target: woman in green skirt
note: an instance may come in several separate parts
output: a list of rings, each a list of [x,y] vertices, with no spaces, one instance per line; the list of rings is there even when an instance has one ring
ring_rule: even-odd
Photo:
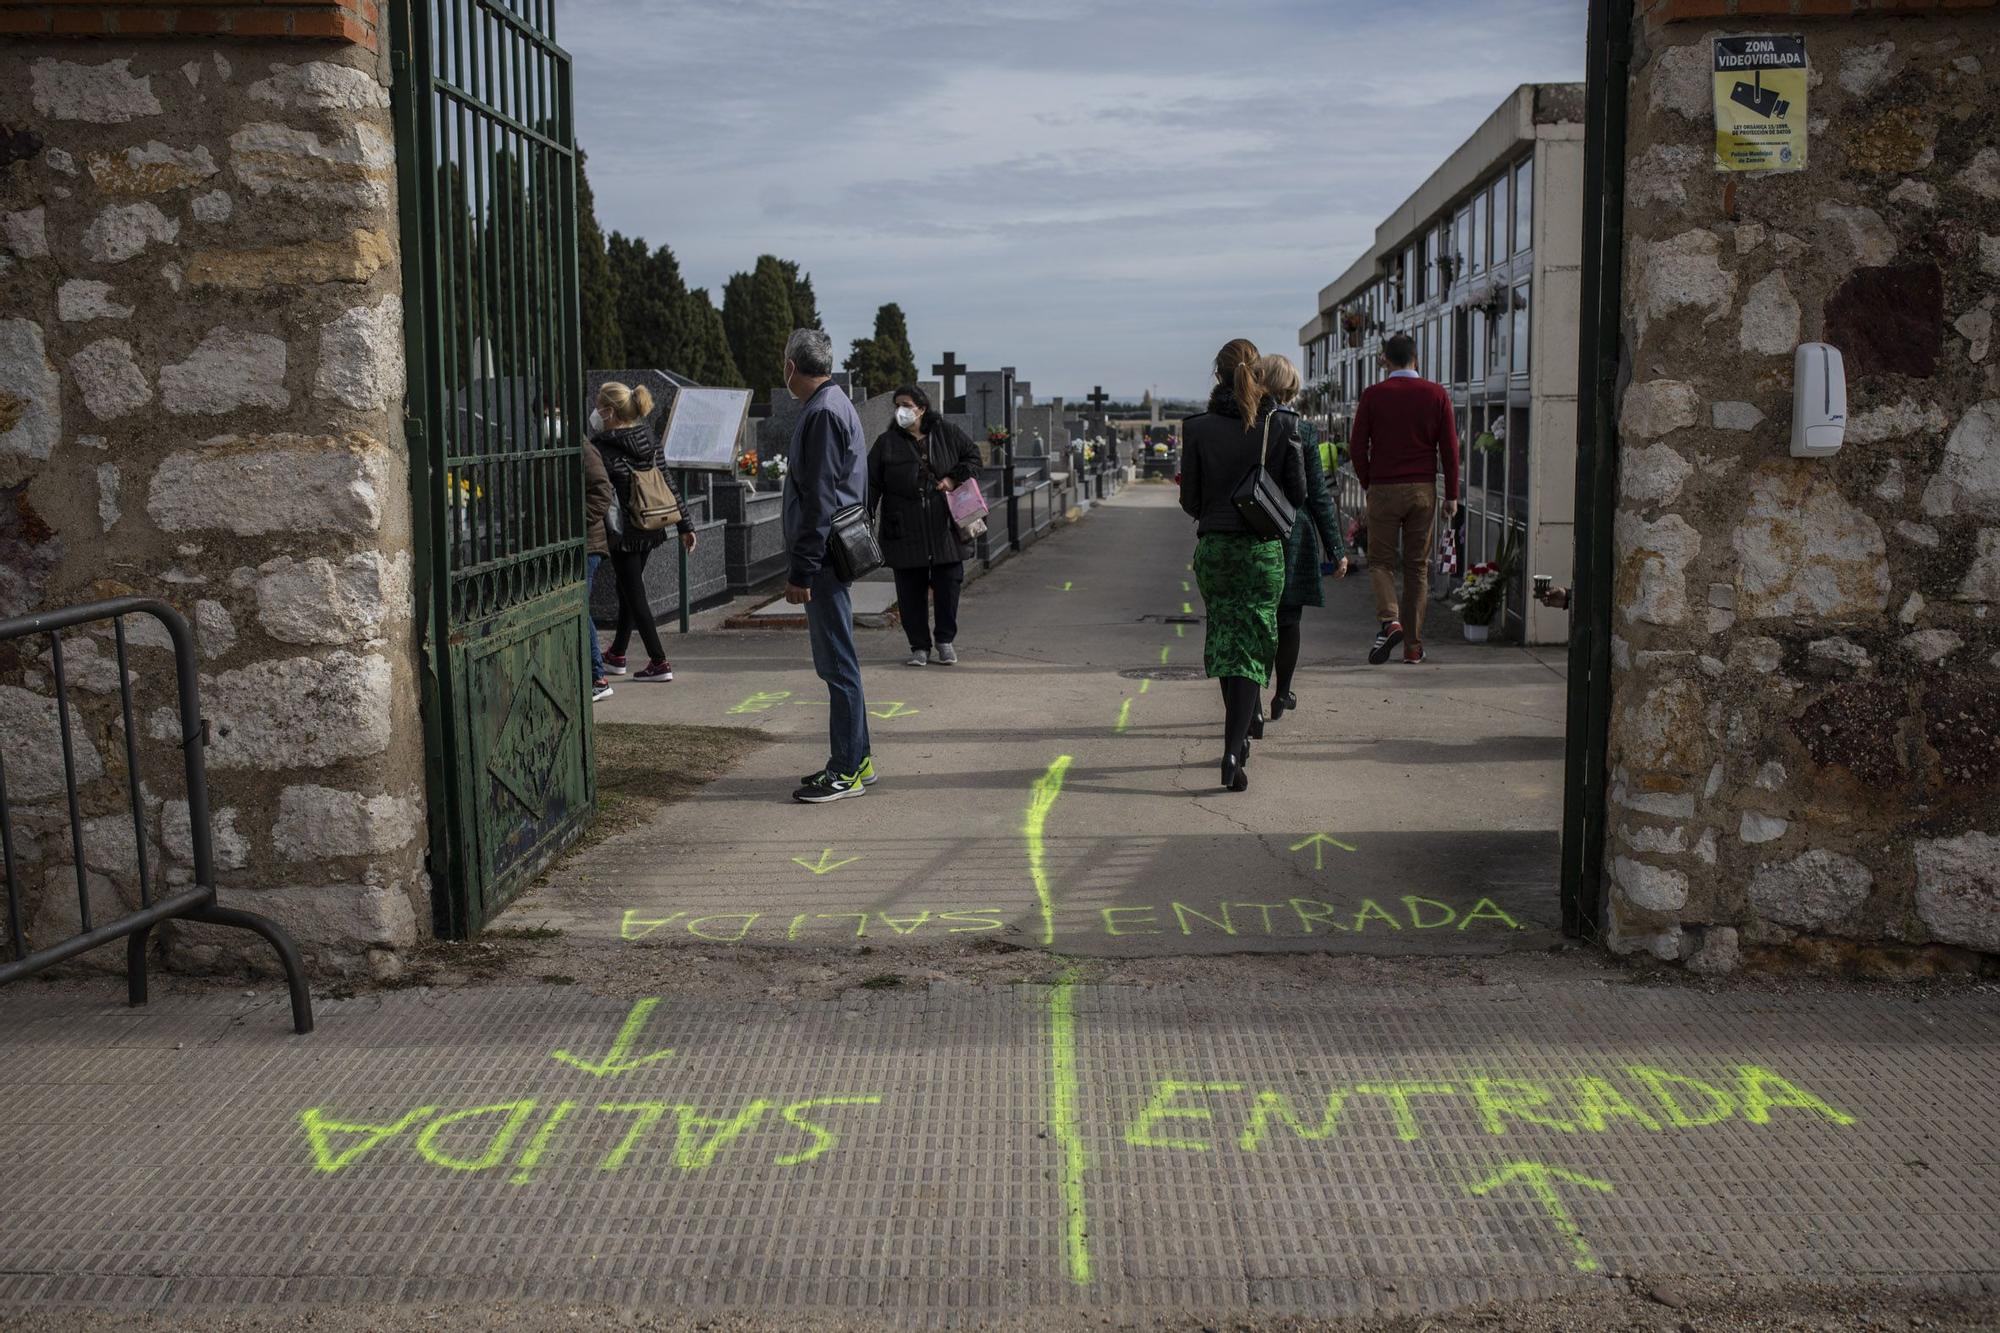
[[[1259,351],[1246,339],[1226,343],[1215,359],[1216,384],[1206,411],[1184,422],[1180,499],[1182,508],[1198,522],[1194,566],[1206,613],[1205,665],[1208,676],[1219,680],[1225,707],[1224,746],[1220,776],[1224,789],[1241,792],[1249,787],[1245,769],[1251,727],[1278,648],[1277,605],[1286,581],[1282,540],[1257,538],[1233,504],[1239,487],[1259,465],[1267,468],[1295,508],[1306,501],[1305,480],[1289,414],[1276,418],[1258,373]]]

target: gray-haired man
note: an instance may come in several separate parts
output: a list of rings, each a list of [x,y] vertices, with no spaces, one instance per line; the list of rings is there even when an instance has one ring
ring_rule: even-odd
[[[832,380],[832,343],[825,331],[803,328],[793,332],[786,346],[784,372],[787,391],[805,406],[793,427],[784,492],[784,530],[791,556],[786,601],[804,606],[816,672],[829,688],[831,753],[825,769],[805,778],[793,798],[804,803],[824,803],[860,795],[875,780],[860,667],[854,641],[849,586],[840,580],[828,559],[827,546],[834,513],[865,500],[866,448],[859,416],[845,393]]]

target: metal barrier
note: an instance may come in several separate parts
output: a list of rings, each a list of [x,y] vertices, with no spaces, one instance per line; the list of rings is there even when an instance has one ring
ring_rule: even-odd
[[[1365,523],[1366,506],[1365,491],[1361,486],[1350,462],[1343,461],[1337,469],[1333,480],[1341,522],[1351,531],[1356,523]],[[1349,557],[1351,568],[1358,570],[1368,562],[1365,542],[1350,543]],[[1343,531],[1343,541],[1349,532]]]
[[[295,1031],[306,1034],[314,1027],[311,996],[296,947],[279,926],[262,916],[218,905],[203,750],[209,734],[200,713],[197,670],[192,637],[186,620],[161,601],[129,597],[0,621],[0,645],[38,635],[47,637],[71,852],[75,862],[79,931],[65,939],[30,950],[23,920],[23,893],[4,748],[0,748],[0,867],[4,865],[9,959],[0,963],[0,985],[122,938],[126,940],[128,993],[133,1006],[147,1002],[146,944],[152,928],[165,920],[181,920],[251,930],[266,939],[277,952],[287,977]],[[125,780],[135,843],[140,906],[112,921],[94,924],[84,843],[84,827],[70,692],[60,631],[107,619],[113,624],[126,765]],[[173,643],[178,697],[178,747],[183,753],[193,887],[156,897],[148,854],[146,817],[124,616],[150,614],[163,625]]]

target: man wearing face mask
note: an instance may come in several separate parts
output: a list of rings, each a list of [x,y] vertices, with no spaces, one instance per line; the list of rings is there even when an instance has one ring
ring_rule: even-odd
[[[868,456],[868,506],[878,520],[878,537],[885,561],[894,570],[901,620],[911,646],[907,666],[956,665],[957,612],[964,579],[964,563],[975,550],[953,520],[945,497],[977,474],[978,450],[965,434],[933,411],[927,395],[916,386],[895,389],[896,423],[875,441]]]
[[[836,513],[865,501],[866,462],[860,417],[845,393],[832,380],[832,343],[822,329],[794,330],[785,348],[784,377],[787,392],[804,406],[793,427],[783,497],[784,535],[791,553],[786,602],[804,606],[816,673],[829,687],[830,756],[824,769],[805,778],[793,797],[801,803],[825,803],[861,795],[875,779],[860,666],[853,635],[850,588],[830,562],[828,544]]]

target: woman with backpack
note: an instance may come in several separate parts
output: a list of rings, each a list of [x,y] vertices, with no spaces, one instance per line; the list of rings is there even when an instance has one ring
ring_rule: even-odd
[[[619,603],[619,623],[610,651],[603,654],[605,671],[618,676],[628,673],[626,651],[635,628],[652,660],[631,678],[640,682],[670,682],[674,678],[645,589],[644,570],[652,551],[664,543],[668,526],[676,527],[683,547],[692,552],[697,544],[694,530],[667,478],[661,446],[648,421],[654,402],[646,387],[633,388],[610,381],[599,390],[591,420],[591,444],[599,450],[617,496],[616,519],[607,523],[607,539]]]
[[[886,564],[893,568],[902,623],[910,645],[907,666],[956,665],[957,612],[964,581],[964,563],[975,549],[953,519],[946,499],[951,492],[976,476],[980,456],[970,438],[935,412],[924,390],[905,385],[894,391],[895,423],[874,442],[867,460],[867,502],[872,513],[879,511],[879,539]]]

